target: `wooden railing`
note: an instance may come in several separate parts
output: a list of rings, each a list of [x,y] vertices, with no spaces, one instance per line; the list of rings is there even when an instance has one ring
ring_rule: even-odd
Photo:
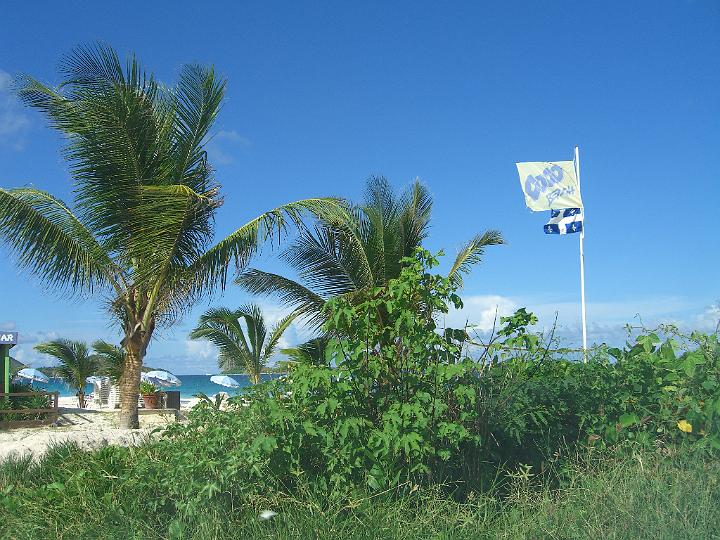
[[[16,408],[10,409],[0,408],[0,429],[4,429],[18,427],[30,427],[50,424],[56,421],[59,416],[59,392],[47,392],[39,391],[37,392],[26,392],[0,393],[0,404],[4,404],[8,398],[42,396],[46,396],[50,397],[50,406],[47,408]],[[36,418],[7,419],[8,415],[12,418],[12,415],[21,416],[30,415]],[[38,416],[42,416],[42,418],[37,418]]]

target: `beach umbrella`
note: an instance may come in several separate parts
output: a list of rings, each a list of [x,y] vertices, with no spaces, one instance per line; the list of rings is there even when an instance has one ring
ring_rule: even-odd
[[[156,370],[141,374],[141,380],[149,382],[158,386],[162,386],[166,387],[173,386],[181,386],[181,380],[173,374],[166,371]]]
[[[224,375],[215,375],[210,377],[211,382],[223,386],[235,388],[239,387],[240,385],[236,380],[231,377]]]
[[[30,380],[31,384],[33,381],[42,382],[48,382],[49,380],[45,374],[38,370],[34,368],[24,368],[17,372],[16,376],[19,377]]]

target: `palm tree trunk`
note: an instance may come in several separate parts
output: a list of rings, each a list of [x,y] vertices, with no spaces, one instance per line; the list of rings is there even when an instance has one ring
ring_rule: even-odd
[[[138,409],[138,400],[142,361],[142,348],[139,336],[128,336],[125,341],[125,346],[126,352],[123,372],[119,382],[120,392],[120,411],[119,424],[121,428],[134,429],[139,428]]]
[[[85,407],[85,399],[84,392],[82,389],[78,391],[78,396],[79,406],[81,409]]]

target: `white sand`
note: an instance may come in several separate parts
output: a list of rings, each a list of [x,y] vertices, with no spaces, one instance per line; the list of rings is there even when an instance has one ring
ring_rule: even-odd
[[[0,461],[11,455],[32,454],[36,459],[45,453],[49,446],[56,443],[72,441],[84,448],[96,448],[109,444],[129,446],[139,444],[151,436],[151,432],[154,428],[178,421],[174,413],[163,413],[143,414],[139,415],[140,429],[134,430],[118,428],[118,411],[107,409],[78,409],[77,399],[73,397],[60,397],[60,417],[56,426],[45,426],[33,428],[18,428],[0,431]],[[181,411],[187,410],[196,404],[198,399],[181,399]]]

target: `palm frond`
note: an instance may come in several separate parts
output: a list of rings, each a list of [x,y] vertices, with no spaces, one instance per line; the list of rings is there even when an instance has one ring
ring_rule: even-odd
[[[124,369],[125,357],[125,352],[123,348],[119,346],[111,344],[102,340],[98,340],[92,343],[93,348],[99,361],[99,372],[104,375],[110,377],[115,384],[119,381]]]
[[[499,232],[494,230],[490,230],[477,235],[466,244],[459,252],[448,275],[451,280],[459,286],[462,286],[462,276],[470,272],[472,266],[480,262],[487,246],[504,244],[504,240]]]
[[[208,341],[217,347],[219,351],[218,362],[222,371],[226,372],[245,367],[248,357],[252,354],[251,349],[239,320],[242,315],[239,311],[232,311],[225,308],[211,308],[201,316],[197,325],[189,335],[190,339],[202,339]]]
[[[175,96],[176,113],[174,127],[175,134],[173,150],[175,169],[172,176],[197,192],[204,193],[209,188],[208,184],[211,174],[203,144],[219,112],[226,87],[226,81],[217,77],[213,68],[192,64],[182,68]]]
[[[209,249],[188,267],[186,275],[192,282],[192,291],[198,294],[219,286],[223,291],[227,282],[228,271],[233,265],[238,270],[243,269],[251,258],[268,239],[280,239],[290,226],[302,227],[303,216],[307,213],[329,221],[343,219],[346,210],[339,200],[330,198],[318,198],[302,200],[287,204],[265,213],[247,223]]]
[[[327,346],[329,342],[328,336],[320,336],[291,348],[283,349],[280,352],[288,356],[293,361],[299,363],[307,363],[317,365],[326,365],[329,360],[327,357]]]
[[[53,286],[76,292],[110,288],[121,289],[122,272],[114,263],[108,254],[78,218],[74,216],[66,205],[46,192],[31,188],[21,188],[9,190],[0,189],[0,236],[12,248],[20,264]]]
[[[278,344],[284,333],[294,321],[297,317],[297,313],[292,313],[280,319],[272,329],[262,351],[262,357],[266,360],[270,359],[274,354],[278,345]]]
[[[58,372],[72,388],[81,391],[85,386],[87,377],[97,373],[100,366],[97,358],[88,354],[88,348],[86,344],[82,342],[63,339],[60,339],[38,344],[34,347],[39,353],[51,355],[61,362]]]
[[[399,226],[401,237],[402,250],[405,257],[412,255],[414,249],[422,244],[428,234],[433,202],[432,198],[427,187],[416,179],[408,190],[403,194],[400,205],[401,211],[399,218]]]
[[[65,151],[75,183],[76,204],[80,216],[90,231],[97,236],[110,252],[116,252],[129,261],[143,255],[130,253],[137,220],[142,218],[143,193],[139,188],[144,185],[160,185],[171,183],[172,163],[169,157],[172,144],[173,112],[166,93],[151,76],[146,75],[136,58],[130,57],[124,70],[116,53],[107,45],[76,48],[65,60],[61,69],[67,79],[58,90],[53,90],[30,78],[23,78],[19,94],[24,101],[44,113],[55,127],[66,135],[67,144]]]
[[[278,297],[283,305],[292,308],[294,313],[308,322],[313,326],[319,328],[323,323],[322,309],[326,301],[319,295],[300,284],[288,278],[279,275],[258,270],[252,269],[240,275],[235,282],[248,292],[255,295],[273,295]]]
[[[350,249],[345,239],[345,234],[327,226],[317,226],[314,232],[304,231],[281,255],[282,259],[298,272],[301,280],[320,295],[326,297],[342,294],[365,286],[367,282],[365,267]]]
[[[213,213],[220,203],[217,199],[215,191],[205,194],[197,193],[189,187],[181,184],[158,186],[144,186],[140,188],[142,195],[142,204],[136,208],[137,220],[135,224],[133,253],[137,255],[136,260],[141,261],[136,270],[136,280],[150,282],[165,279],[169,272],[178,270],[182,271],[202,254],[213,233],[212,220]]]
[[[263,345],[267,332],[267,328],[261,311],[258,305],[254,304],[249,304],[240,307],[237,312],[245,322],[250,354],[247,360],[251,360],[251,372],[255,372],[255,368],[259,365]]]

